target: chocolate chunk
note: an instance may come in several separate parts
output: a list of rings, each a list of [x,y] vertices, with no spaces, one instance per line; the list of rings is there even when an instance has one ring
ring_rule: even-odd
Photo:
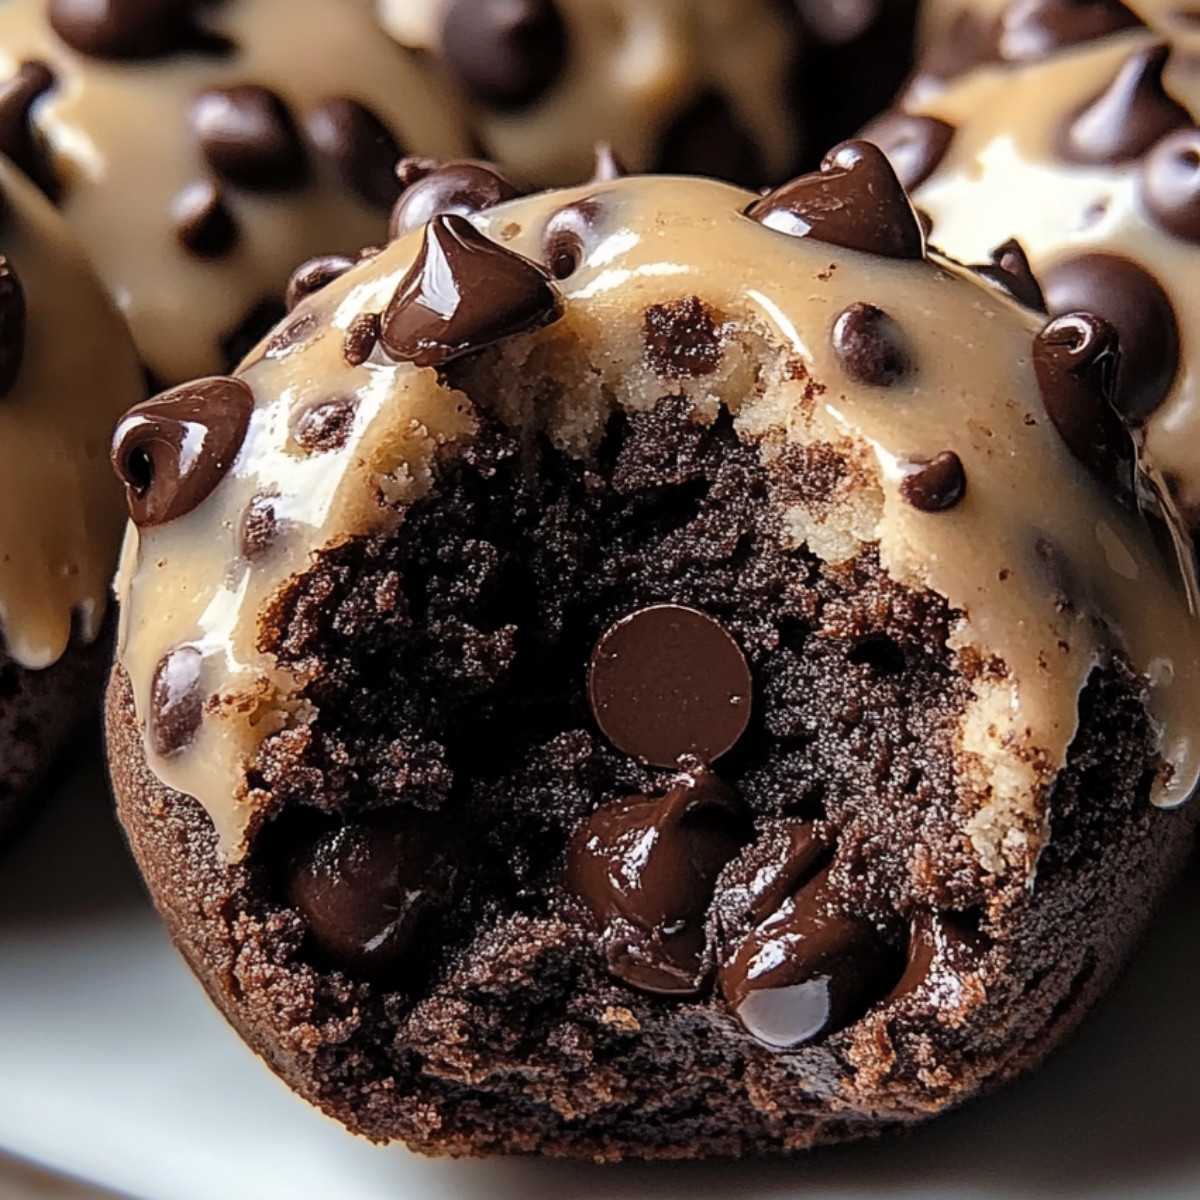
[[[446,213],[468,216],[523,194],[520,188],[488,164],[464,160],[440,163],[436,160],[409,158],[401,161],[396,173],[405,189],[393,209],[389,229],[390,236],[395,239],[415,228],[423,227],[436,215]]]
[[[867,921],[839,913],[833,904],[828,868],[788,899],[744,940],[718,973],[718,984],[725,999],[748,1032],[763,1044],[780,1051],[831,1034],[860,1018],[871,1006],[886,996],[901,973],[901,959]]]
[[[992,251],[990,264],[975,265],[972,269],[979,275],[1000,288],[1022,305],[1040,312],[1047,312],[1046,301],[1039,283],[1034,275],[1025,251],[1015,239],[1011,239]]]
[[[955,127],[937,118],[893,111],[878,118],[862,129],[861,138],[879,147],[887,157],[903,187],[911,191],[925,181],[937,167],[948,150],[955,133]]]
[[[1113,400],[1119,412],[1134,422],[1145,419],[1163,402],[1173,386],[1181,362],[1178,326],[1171,301],[1155,278],[1147,270],[1122,256],[1102,254],[1087,254],[1057,262],[1041,274],[1050,313],[1094,312],[1115,328],[1121,348]]]
[[[1073,313],[1053,319],[1038,335],[1034,342],[1033,365],[1046,410],[1064,442],[1080,462],[1126,503],[1133,497],[1135,456],[1133,442],[1112,404],[1119,350],[1117,333],[1106,321],[1089,313]]]
[[[255,191],[282,191],[299,187],[307,178],[307,162],[302,141],[286,104],[276,93],[257,85],[244,84],[204,91],[192,101],[189,110],[190,125],[204,158],[220,178],[230,184]]]
[[[168,652],[158,663],[152,679],[150,697],[150,710],[147,725],[151,747],[156,754],[166,757],[181,751],[192,741],[202,719],[204,695],[201,685],[202,654],[196,646],[182,645]]]
[[[652,169],[656,173],[698,175],[731,181],[752,188],[760,188],[767,174],[766,164],[752,135],[744,126],[724,96],[714,92],[705,92],[679,114],[662,133]]]
[[[383,316],[380,341],[387,356],[399,361],[410,361],[419,366],[437,366],[508,337],[545,325],[559,317],[559,300],[543,267],[489,240],[461,216],[448,213],[435,216],[427,226],[420,254],[398,287]]]
[[[1038,60],[1062,48],[1111,35],[1122,30],[1144,26],[1140,18],[1119,0],[1018,0],[1007,6],[1001,17],[996,43],[997,53],[1002,60],[1026,62]]]
[[[1169,133],[1154,146],[1143,163],[1138,181],[1142,202],[1154,221],[1169,234],[1184,240],[1200,244],[1200,129],[1186,128]]]
[[[392,813],[369,821],[348,823],[323,833],[294,854],[287,868],[286,893],[291,903],[302,913],[321,952],[339,966],[367,974],[388,973],[401,965],[419,939],[422,926],[450,897],[456,872],[448,848],[448,838],[427,815]]]
[[[883,152],[868,141],[845,142],[827,154],[818,172],[802,176],[756,200],[745,212],[751,219],[791,236],[804,237],[866,253],[901,259],[921,259],[924,255],[924,238],[907,196]]]
[[[379,313],[361,313],[354,318],[347,327],[343,344],[343,358],[350,367],[359,366],[369,358],[379,338],[381,321]]]
[[[12,390],[19,375],[24,356],[26,340],[27,308],[24,290],[19,278],[7,257],[0,255],[0,398],[6,397]]]
[[[130,517],[141,527],[163,524],[192,511],[215,489],[230,468],[244,440],[253,407],[253,393],[239,378],[209,377],[178,387],[133,407],[118,424],[113,440],[112,463],[125,485]]]
[[[627,176],[629,172],[623,163],[618,157],[609,143],[601,140],[594,145],[594,165],[591,183],[600,183],[607,182]]]
[[[588,675],[588,697],[598,725],[611,742],[621,750],[656,766],[675,767],[687,755],[709,765],[732,748],[746,729],[751,713],[752,681],[746,659],[732,636],[710,615],[678,604],[657,604],[623,617],[605,632],[593,650]]]
[[[354,266],[354,260],[338,255],[327,255],[308,260],[295,270],[289,280],[285,295],[285,303],[289,313],[304,299],[320,290]]]
[[[21,63],[17,73],[0,90],[0,153],[8,157],[53,201],[60,195],[60,184],[51,164],[45,143],[32,121],[32,108],[37,99],[56,85],[56,79],[50,68],[41,61],[26,61]]]
[[[278,533],[279,524],[276,512],[277,495],[258,495],[252,498],[243,514],[239,532],[239,539],[242,555],[248,560],[259,558],[271,547]]]
[[[921,910],[912,919],[905,972],[888,998],[889,1002],[903,999],[921,989],[931,992],[936,1003],[941,1002],[953,1007],[963,994],[962,980],[972,969],[983,947],[981,938],[975,934],[958,918],[950,914]],[[958,986],[942,986],[950,982]]]
[[[201,258],[220,258],[232,252],[240,236],[235,217],[223,198],[219,187],[210,180],[202,179],[189,184],[176,196],[171,206],[171,216],[178,241],[190,253]]]
[[[965,494],[967,483],[965,472],[959,456],[952,451],[944,451],[927,461],[915,460],[902,464],[905,473],[900,485],[900,493],[909,504],[921,511],[930,513],[945,511],[957,505]]]
[[[452,0],[443,18],[441,48],[448,66],[469,95],[478,102],[498,109],[518,109],[532,104],[552,89],[567,65],[569,49],[567,28],[554,0]]]
[[[611,973],[631,986],[654,994],[683,996],[701,993],[713,968],[704,924],[717,876],[751,836],[753,825],[734,793],[708,771],[684,776],[663,798],[631,797],[607,805],[592,814],[573,836],[567,852],[566,882],[601,923],[601,941]]]
[[[643,315],[643,357],[646,364],[659,378],[676,379],[706,376],[713,373],[719,366],[724,355],[722,330],[711,309],[695,295],[670,302],[648,306]]]
[[[48,20],[58,36],[74,50],[89,57],[112,60],[146,60],[171,54],[187,49],[219,50],[224,42],[198,29],[195,22],[196,0],[48,0]]]
[[[277,330],[266,343],[264,354],[269,358],[278,358],[307,343],[320,330],[321,321],[314,312],[304,312],[298,314]]]
[[[1134,52],[1122,65],[1115,79],[1103,93],[1067,118],[1060,129],[1057,140],[1057,152],[1067,161],[1089,164],[1115,165],[1140,157],[1159,139],[1172,130],[1193,124],[1189,112],[1166,93],[1162,76],[1170,54],[1168,46],[1161,44]]]
[[[852,380],[872,386],[888,387],[903,379],[912,369],[911,357],[906,338],[902,330],[892,317],[876,306],[860,302],[851,305],[837,317],[832,332],[832,346],[845,372]]]
[[[357,402],[353,397],[338,397],[322,401],[302,411],[294,423],[293,437],[298,446],[308,453],[333,451],[342,448],[348,441],[353,428]]]
[[[344,97],[336,97],[324,101],[308,114],[305,124],[310,139],[317,150],[332,167],[344,185],[368,205],[387,212],[397,200],[401,187],[394,170],[403,152],[396,138],[379,117],[360,102]]]

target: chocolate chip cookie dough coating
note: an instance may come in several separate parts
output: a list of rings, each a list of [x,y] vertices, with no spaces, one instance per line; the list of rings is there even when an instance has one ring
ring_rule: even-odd
[[[0,145],[54,199],[126,315],[147,368],[165,384],[231,367],[282,312],[283,285],[296,263],[317,253],[349,253],[383,238],[387,212],[399,189],[391,169],[402,152],[453,155],[466,150],[462,121],[435,77],[380,30],[370,0],[234,0],[215,6],[191,0],[137,4],[7,0],[0,8]]]
[[[1027,254],[1053,314],[1084,307],[1103,314],[1119,330],[1122,352],[1117,403],[1128,417],[1144,424],[1146,464],[1169,481],[1191,525],[1200,526],[1200,385],[1194,365],[1200,331],[1191,289],[1200,265],[1200,175],[1200,76],[1197,72],[1200,25],[1183,7],[1160,0],[1012,0],[978,0],[971,4],[931,6],[926,57],[900,108],[865,130],[889,152],[930,222],[932,243],[962,261],[984,262],[996,246],[1015,238]]]
[[[909,1124],[1008,1078],[1060,1040],[1108,983],[1191,843],[1200,634],[1174,572],[1137,512],[1134,442],[1109,405],[1117,342],[1110,326],[1087,313],[1050,319],[1019,301],[1035,290],[1015,250],[980,274],[928,254],[915,213],[879,151],[851,142],[809,175],[764,196],[696,178],[628,177],[522,198],[480,164],[416,169],[392,223],[404,233],[367,262],[315,264],[296,273],[291,316],[236,373],[173,390],[127,415],[113,449],[133,512],[119,580],[123,625],[107,710],[112,775],[133,849],[178,943],[225,1014],[295,1088],[356,1131],[438,1152],[534,1151],[605,1158],[774,1152]]]

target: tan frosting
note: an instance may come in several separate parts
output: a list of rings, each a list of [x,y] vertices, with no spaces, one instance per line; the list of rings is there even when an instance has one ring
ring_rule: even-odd
[[[585,49],[572,55],[562,79],[531,109],[509,114],[476,106],[471,116],[490,157],[541,186],[574,184],[591,173],[593,142],[607,139],[630,170],[646,170],[654,163],[660,134],[689,103],[707,90],[722,94],[761,149],[769,178],[780,179],[794,164],[797,137],[788,100],[789,74],[796,51],[795,21],[788,21],[776,0],[557,0],[572,45]],[[381,19],[401,44],[438,54],[444,0],[378,0]]]
[[[68,645],[74,621],[83,640],[94,640],[101,626],[122,526],[124,508],[108,462],[109,436],[118,416],[142,395],[142,377],[128,333],[87,263],[80,247],[50,205],[25,179],[6,165],[0,165],[0,186],[9,212],[0,218],[0,250],[14,269],[26,296],[27,330],[22,366],[11,391],[0,399],[0,626],[7,652],[24,667],[43,668],[58,660]]]
[[[1200,699],[1200,629],[1140,524],[1118,507],[1071,456],[1046,416],[1030,363],[1040,319],[957,268],[923,261],[887,260],[780,233],[741,216],[751,194],[706,180],[641,177],[510,202],[473,218],[483,233],[535,258],[547,219],[565,203],[594,196],[598,235],[578,270],[560,284],[565,313],[556,323],[493,350],[515,389],[500,409],[516,425],[542,424],[559,446],[580,452],[595,444],[612,405],[645,409],[663,395],[686,391],[704,420],[716,416],[718,397],[733,410],[740,435],[761,442],[767,462],[785,441],[831,441],[862,468],[827,505],[787,513],[786,532],[831,561],[843,561],[876,539],[885,567],[903,582],[934,589],[965,614],[954,643],[1002,660],[1005,671],[980,676],[966,722],[961,769],[980,802],[967,830],[989,869],[1033,861],[1039,844],[1041,804],[1077,727],[1077,696],[1095,662],[1115,646],[1147,677],[1149,707],[1161,727],[1166,758],[1155,799],[1173,804],[1190,794],[1200,763],[1192,716]],[[246,791],[246,767],[265,734],[312,717],[291,699],[296,685],[257,647],[258,619],[273,595],[322,548],[403,520],[404,504],[428,488],[430,456],[439,445],[472,435],[469,398],[439,386],[434,371],[391,362],[379,350],[360,368],[344,366],[342,334],[356,314],[383,309],[417,253],[423,233],[415,231],[304,302],[321,320],[312,340],[279,357],[259,357],[240,372],[257,399],[248,436],[231,472],[199,508],[168,525],[129,530],[118,587],[123,602],[119,657],[131,677],[138,716],[145,723],[155,665],[174,647],[191,642],[203,651],[202,680],[210,700],[194,742],[166,759],[147,748],[153,769],[168,785],[198,798],[213,818],[226,853],[238,856],[263,796]],[[641,361],[644,307],[694,295],[723,315],[732,339],[720,372],[682,383],[657,379]],[[830,345],[830,329],[842,309],[865,300],[894,315],[908,337],[917,368],[905,382],[884,390],[850,382]],[[965,499],[950,512],[921,513],[899,494],[905,463],[948,449],[958,452],[969,480]],[[295,415],[328,396],[349,394],[360,400],[352,435],[342,450],[306,455],[288,437]],[[276,495],[281,539],[252,565],[239,556],[238,525],[251,498]],[[1033,546],[1041,538],[1060,547],[1078,584],[1076,609],[1059,611]],[[578,386],[556,405],[539,381],[574,362]]]
[[[45,0],[6,0],[0,7],[0,78],[9,78],[19,61],[43,59],[59,77],[59,88],[38,100],[34,118],[52,144],[54,161],[66,185],[61,207],[127,318],[144,359],[160,379],[173,382],[221,369],[218,342],[260,298],[280,295],[294,265],[318,253],[350,253],[385,236],[386,218],[327,175],[297,191],[269,194],[226,188],[226,198],[243,233],[239,245],[228,258],[195,259],[177,243],[169,213],[172,201],[187,184],[210,175],[189,133],[185,115],[190,99],[207,88],[254,82],[279,92],[299,119],[321,99],[350,95],[372,108],[410,152],[450,157],[466,152],[465,134],[450,94],[438,88],[435,78],[380,30],[369,0],[235,0],[212,6],[205,24],[234,40],[239,51],[227,57],[188,55],[117,65],[83,57],[60,41],[45,21]]]

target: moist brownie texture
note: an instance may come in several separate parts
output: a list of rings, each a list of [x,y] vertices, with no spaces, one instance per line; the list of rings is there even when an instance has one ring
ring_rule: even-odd
[[[199,380],[139,405],[119,426],[113,451],[133,515],[120,576],[121,628],[107,711],[111,770],[123,826],[177,944],[225,1016],[295,1089],[358,1133],[440,1153],[539,1152],[609,1159],[772,1153],[903,1127],[1005,1080],[1054,1046],[1109,983],[1186,853],[1194,827],[1196,632],[1184,593],[1194,582],[1167,504],[1135,469],[1133,441],[1109,405],[1117,339],[1088,313],[1049,321],[1019,301],[1034,286],[1020,254],[976,272],[927,255],[917,218],[879,151],[850,142],[809,175],[763,197],[699,179],[620,178],[526,198],[479,163],[417,170],[392,219],[397,241],[345,273],[297,272],[291,317],[232,376]]]

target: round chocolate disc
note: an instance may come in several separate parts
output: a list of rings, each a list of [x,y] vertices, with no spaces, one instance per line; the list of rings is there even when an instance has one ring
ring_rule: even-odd
[[[662,603],[642,609],[619,620],[599,639],[591,658],[588,681],[589,701],[601,730],[618,749],[658,767],[676,767],[683,756],[693,756],[707,764],[729,751],[745,731],[750,715],[752,682],[746,659],[731,635],[715,619],[691,607]]]

